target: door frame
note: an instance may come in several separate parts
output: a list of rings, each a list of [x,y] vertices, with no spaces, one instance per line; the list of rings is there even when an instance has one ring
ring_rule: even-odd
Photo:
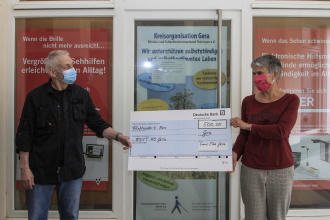
[[[125,54],[135,54],[135,32],[134,34],[136,20],[148,21],[164,21],[169,20],[173,21],[178,20],[218,20],[217,9],[212,10],[178,10],[174,11],[170,10],[130,10],[125,13],[125,36],[124,40],[126,43],[125,50]],[[233,115],[240,115],[241,93],[242,95],[241,84],[241,20],[241,10],[222,10],[222,20],[231,20],[231,28],[232,32],[230,65],[231,69],[231,82],[236,82],[231,85],[231,106]],[[227,204],[230,208],[229,219],[239,219],[241,215],[240,207],[241,203],[239,188],[239,172],[236,172],[230,175],[230,198]],[[124,72],[127,80],[126,84],[128,96],[126,97],[131,106],[124,111],[126,111],[125,115],[129,114],[128,109],[134,109],[134,67],[134,56],[126,56],[127,65]],[[125,219],[134,220],[134,173],[130,171],[127,175],[128,182],[127,189],[128,189],[125,200],[125,206],[130,212],[126,213]],[[233,130],[233,141],[238,134],[238,131]],[[252,83],[250,89],[252,92]]]

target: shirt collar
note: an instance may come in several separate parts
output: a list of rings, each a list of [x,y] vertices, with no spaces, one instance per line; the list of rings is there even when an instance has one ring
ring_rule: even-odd
[[[51,77],[47,83],[47,93],[52,93],[53,94],[54,93],[52,85],[51,84],[52,80]],[[70,83],[65,91],[71,90],[72,85]]]

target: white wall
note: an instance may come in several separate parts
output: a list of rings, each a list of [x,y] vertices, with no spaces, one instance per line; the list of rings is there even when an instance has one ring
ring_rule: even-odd
[[[319,16],[330,16],[328,11],[330,4],[306,2],[294,2],[288,3],[256,2],[252,0],[159,0],[114,0],[115,6],[114,10],[103,7],[101,14],[95,7],[92,12],[88,9],[72,11],[72,16],[114,16],[114,22],[114,81],[118,82],[113,86],[114,100],[113,112],[115,116],[113,122],[114,128],[128,134],[129,126],[129,112],[133,109],[134,99],[134,36],[134,30],[133,19],[138,18],[154,20],[157,18],[161,20],[174,19],[173,16],[181,17],[177,14],[188,12],[192,13],[196,12],[194,16],[186,17],[182,15],[182,19],[199,19],[207,16],[198,13],[220,9],[240,13],[239,25],[232,28],[238,29],[234,38],[238,38],[239,44],[232,45],[236,55],[231,62],[232,67],[240,68],[232,75],[232,101],[231,106],[240,106],[241,100],[252,91],[252,83],[244,84],[244,82],[251,82],[251,78],[249,66],[252,56],[252,16],[308,16],[312,17]],[[4,220],[6,216],[6,204],[10,204],[13,200],[11,191],[6,193],[6,189],[12,189],[12,171],[14,142],[13,117],[14,96],[12,87],[14,78],[14,58],[15,50],[13,42],[15,37],[14,32],[14,19],[12,9],[16,0],[0,0],[0,101],[1,105],[0,110],[0,220]],[[127,155],[123,153],[120,146],[114,143],[114,158],[116,166],[113,171],[114,179],[120,182],[114,193],[116,216],[120,219],[131,220],[133,213],[133,172],[127,172]],[[236,208],[240,203],[238,188],[234,186],[231,190],[230,205]],[[60,10],[46,10],[41,13],[45,16],[57,16]],[[231,184],[238,183],[239,177],[236,173],[231,175]],[[239,212],[231,212],[232,220],[240,220]],[[24,10],[18,10],[16,14],[19,17],[25,17]],[[291,211],[290,216],[299,216],[299,212]],[[239,114],[239,107],[233,110],[235,114]],[[321,217],[311,217],[308,219],[324,219]],[[87,215],[90,219],[96,216],[91,215]],[[305,212],[301,215],[309,216]],[[34,17],[31,11],[29,16]],[[290,219],[302,219],[301,217]],[[316,214],[311,212],[311,216]],[[307,9],[312,7],[314,10]],[[280,9],[287,8],[287,10]]]
[[[6,157],[7,142],[5,136],[6,138],[6,110],[5,106],[6,94],[6,86],[5,82],[6,76],[6,34],[7,32],[3,30],[6,30],[7,18],[7,0],[0,0],[0,28],[1,32],[0,37],[0,102],[1,104],[0,113],[0,169],[0,220],[5,219],[6,209],[6,166],[7,162]]]

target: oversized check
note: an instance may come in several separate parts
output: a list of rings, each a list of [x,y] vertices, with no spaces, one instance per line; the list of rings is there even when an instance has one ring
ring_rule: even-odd
[[[229,108],[223,108],[221,109],[206,109],[184,110],[154,111],[145,111],[131,112],[130,135],[132,146],[129,153],[128,164],[128,170],[135,170],[164,171],[227,171],[232,170],[232,139],[230,123],[231,112]]]

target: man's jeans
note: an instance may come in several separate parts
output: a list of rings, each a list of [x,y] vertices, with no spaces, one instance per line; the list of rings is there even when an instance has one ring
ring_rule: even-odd
[[[60,220],[78,220],[80,198],[82,186],[82,178],[79,179],[70,181],[60,181],[56,186],[57,195],[58,203],[58,210],[60,214]],[[48,211],[50,204],[51,198],[55,185],[41,185],[35,184],[32,190],[26,190],[26,199],[28,210],[28,220],[47,220],[48,216]]]

